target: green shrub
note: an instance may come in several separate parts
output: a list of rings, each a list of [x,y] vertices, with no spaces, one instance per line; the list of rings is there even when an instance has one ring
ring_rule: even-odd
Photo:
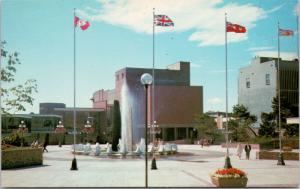
[[[249,143],[253,143],[258,144],[260,145],[260,149],[264,149],[266,150],[278,148],[279,144],[278,146],[278,139],[270,138],[272,137],[258,136],[260,137],[256,137],[249,140]]]
[[[16,132],[14,132],[9,135],[10,136],[3,137],[2,142],[4,144],[9,144],[15,146],[21,146],[22,137],[20,133]],[[24,146],[28,146],[28,144],[25,139],[23,143]]]
[[[121,137],[121,117],[119,101],[115,100],[114,102],[112,119],[112,149],[113,151],[117,151],[118,149],[117,144],[118,146],[119,140]]]
[[[22,148],[9,148],[5,150],[2,150],[2,169],[8,169],[21,167],[25,167],[35,165],[42,165],[43,163],[42,148],[36,148],[24,147]]]

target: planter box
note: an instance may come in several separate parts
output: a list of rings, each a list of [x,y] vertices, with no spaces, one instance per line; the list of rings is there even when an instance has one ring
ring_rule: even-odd
[[[43,155],[42,148],[34,148],[26,147],[22,148],[18,147],[16,148],[2,150],[2,159],[1,166],[2,164],[2,169],[9,169],[14,168],[31,166],[36,165],[42,165],[43,163]]]
[[[268,159],[277,160],[279,155],[279,152],[277,151],[260,151],[256,152],[256,159]],[[284,160],[294,160],[299,161],[299,152],[289,152],[283,151],[283,156]]]
[[[220,178],[211,176],[211,180],[214,185],[216,185],[216,187],[229,188],[237,188],[246,187],[248,179],[248,178],[243,177],[241,178]]]

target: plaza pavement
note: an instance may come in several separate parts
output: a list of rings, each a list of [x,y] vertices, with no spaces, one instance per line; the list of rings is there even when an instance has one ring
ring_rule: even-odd
[[[61,149],[57,146],[47,146],[49,153],[44,153],[44,159],[43,166],[5,170],[1,172],[2,176],[1,186],[4,187],[145,187],[145,162],[143,157],[136,159],[129,158],[125,159],[117,158],[111,158],[80,155],[77,156],[78,171],[70,171],[71,163],[73,156],[70,152],[70,146],[65,145]],[[157,164],[158,170],[150,170],[151,162],[151,158],[149,158],[149,172],[148,187],[214,187],[211,183],[209,174],[215,170],[224,166],[224,155],[226,150],[218,146],[213,146],[201,148],[199,145],[178,145],[179,154],[175,156],[165,156],[157,157]],[[299,181],[299,161],[285,161],[286,166],[278,166],[276,160],[259,160],[255,159],[255,150],[251,150],[251,160],[245,160],[245,152],[240,161],[235,155],[237,149],[230,149],[232,167],[240,168],[248,174],[248,187],[298,187]]]

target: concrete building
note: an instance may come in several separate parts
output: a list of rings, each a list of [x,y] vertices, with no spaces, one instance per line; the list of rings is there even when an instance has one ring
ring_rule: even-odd
[[[189,138],[190,132],[195,124],[195,116],[203,113],[203,86],[190,86],[190,62],[178,62],[167,67],[167,69],[155,69],[155,97],[154,95],[155,116],[152,115],[152,87],[149,87],[148,95],[149,95],[148,101],[149,107],[148,112],[149,124],[151,124],[154,119],[161,129],[162,127],[161,138],[164,140],[176,140]],[[112,106],[113,100],[119,100],[121,105],[121,112],[126,112],[131,115],[123,120],[123,122],[130,122],[131,127],[128,132],[132,139],[131,143],[137,142],[144,137],[145,119],[145,93],[144,86],[140,83],[140,78],[143,73],[148,73],[152,75],[152,69],[140,68],[129,68],[127,67],[115,72],[115,88],[113,91],[109,90],[99,90],[94,93],[92,99],[94,108],[98,108],[107,109]]]
[[[253,126],[258,128],[261,121],[261,112],[272,112],[272,100],[277,94],[278,87],[277,82],[277,76],[278,78],[277,69],[277,58],[263,57],[255,57],[249,66],[241,68],[239,71],[238,86],[238,103],[246,106],[251,113],[257,116],[257,122]],[[299,78],[298,74],[299,70],[299,65],[298,60],[288,61],[290,60],[280,60],[280,84],[281,98],[285,98],[291,104],[298,107],[299,101]]]
[[[51,103],[47,102],[49,103],[40,103],[39,106],[39,114],[43,114],[47,115],[51,114],[55,114],[55,113],[54,109],[57,108],[66,108],[66,105],[63,103]]]

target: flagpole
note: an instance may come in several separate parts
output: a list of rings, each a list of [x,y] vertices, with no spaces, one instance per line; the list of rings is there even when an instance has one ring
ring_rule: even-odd
[[[74,140],[73,153],[74,157],[72,163],[71,170],[78,170],[77,165],[77,163],[75,155],[75,151],[76,137],[75,132],[76,134],[76,109],[75,111],[76,105],[76,28],[75,23],[73,23],[73,27],[74,37],[73,42],[74,40],[74,52],[73,56],[74,64],[73,63],[74,71],[74,82],[73,101],[73,129],[74,127],[73,134]],[[76,8],[74,8],[74,15],[73,20],[75,19],[76,15]]]
[[[155,128],[156,124],[155,115],[155,23],[154,25],[155,19],[155,8],[153,8],[153,61],[152,74],[153,78],[152,91],[152,129],[151,127],[153,134],[153,146],[154,148],[155,140]],[[154,151],[153,150],[151,166],[151,170],[155,170],[157,169],[155,155]]]
[[[227,69],[228,71],[227,56],[227,13],[225,13],[225,69],[226,77],[225,75],[226,89],[226,123],[225,127],[226,145],[226,155],[224,168],[229,168],[233,167],[231,165],[229,154],[228,143],[228,110],[228,76]]]
[[[299,65],[299,61],[300,55],[299,57],[300,52],[299,47],[299,17],[300,11],[299,13],[300,10],[298,10],[297,17],[297,47],[298,53],[297,51],[298,59],[298,63]],[[299,5],[300,7],[300,4]]]
[[[277,35],[278,33],[278,57],[277,66],[278,64],[277,73],[277,83],[278,91],[277,89],[278,95],[278,117],[279,141],[279,147],[280,151],[279,153],[277,165],[285,165],[282,153],[282,149],[281,132],[281,100],[280,77],[280,31],[280,25],[278,21]]]

